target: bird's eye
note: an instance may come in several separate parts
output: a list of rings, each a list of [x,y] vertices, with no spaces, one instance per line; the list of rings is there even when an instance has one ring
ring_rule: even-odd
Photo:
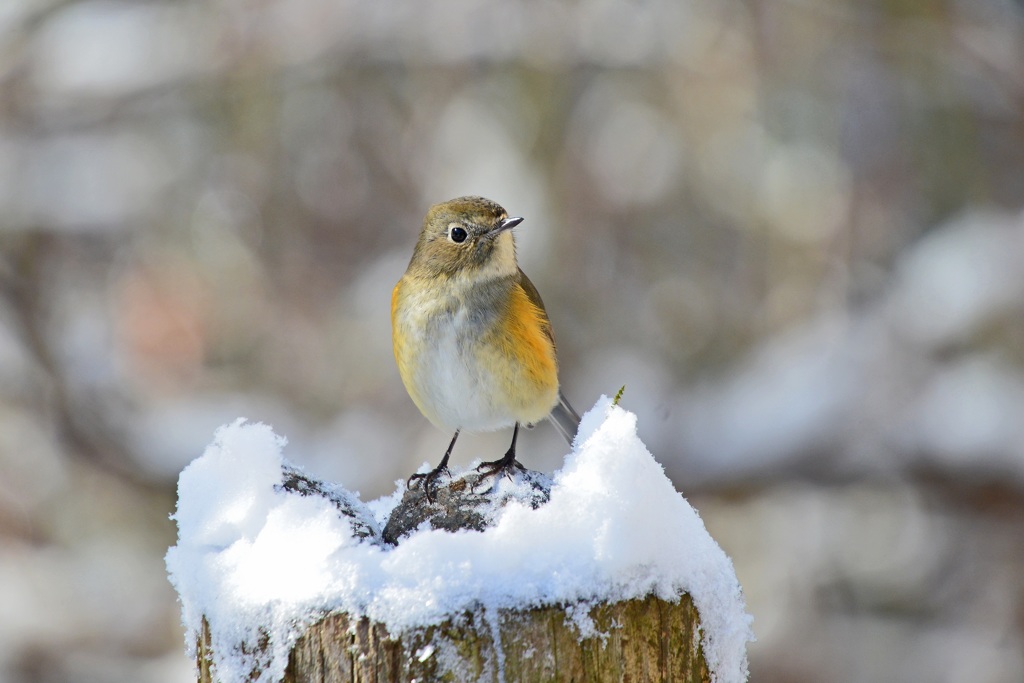
[[[449,237],[453,242],[457,243],[461,243],[465,241],[468,235],[467,231],[463,228],[458,226],[454,226],[450,228]]]

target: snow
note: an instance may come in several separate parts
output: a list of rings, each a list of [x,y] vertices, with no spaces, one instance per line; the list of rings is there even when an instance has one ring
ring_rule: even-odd
[[[353,537],[349,521],[326,497],[301,495],[281,489],[284,441],[265,425],[237,421],[218,430],[213,443],[180,474],[176,514],[180,537],[166,558],[170,579],[180,595],[187,645],[193,653],[204,615],[208,622],[218,678],[225,682],[244,681],[257,665],[262,671],[259,681],[281,680],[289,649],[304,629],[328,610],[342,610],[384,623],[392,634],[439,622],[464,610],[482,608],[486,617],[500,609],[559,603],[616,602],[653,594],[674,602],[683,591],[691,596],[701,615],[704,653],[715,681],[729,683],[747,679],[746,643],[754,639],[742,594],[730,559],[708,534],[698,514],[675,489],[636,434],[636,416],[603,397],[584,417],[574,447],[553,477],[550,501],[535,509],[514,501],[496,513],[493,526],[481,532],[422,529],[403,539],[397,547]],[[399,483],[399,492],[364,506],[381,526],[405,487]],[[583,609],[568,608],[583,637],[598,636]],[[269,644],[264,652],[253,646],[262,640]],[[502,478],[497,487],[515,485]]]

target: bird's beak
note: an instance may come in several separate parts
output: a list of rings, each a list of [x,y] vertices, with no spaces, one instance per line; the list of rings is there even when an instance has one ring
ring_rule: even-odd
[[[498,233],[511,229],[520,224],[524,219],[521,217],[505,217],[499,224],[495,232]]]

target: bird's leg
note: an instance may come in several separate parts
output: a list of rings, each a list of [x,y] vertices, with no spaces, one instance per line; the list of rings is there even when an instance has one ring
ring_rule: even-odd
[[[407,482],[407,487],[411,488],[412,482],[423,478],[423,488],[428,502],[434,502],[432,490],[438,477],[444,474],[451,476],[447,466],[452,451],[461,430],[457,429],[439,465],[428,473],[417,473],[412,475]]]
[[[516,444],[520,423],[515,423],[511,445],[505,455],[499,460],[481,463],[476,469],[485,476],[496,474],[505,473],[511,480],[512,469],[517,468],[525,472],[525,467],[515,459]]]

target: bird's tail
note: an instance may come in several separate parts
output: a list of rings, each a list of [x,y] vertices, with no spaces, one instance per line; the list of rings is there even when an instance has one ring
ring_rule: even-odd
[[[566,440],[571,446],[577,433],[581,418],[572,407],[560,389],[559,394],[559,401],[554,407],[550,416],[551,421],[558,431]]]

